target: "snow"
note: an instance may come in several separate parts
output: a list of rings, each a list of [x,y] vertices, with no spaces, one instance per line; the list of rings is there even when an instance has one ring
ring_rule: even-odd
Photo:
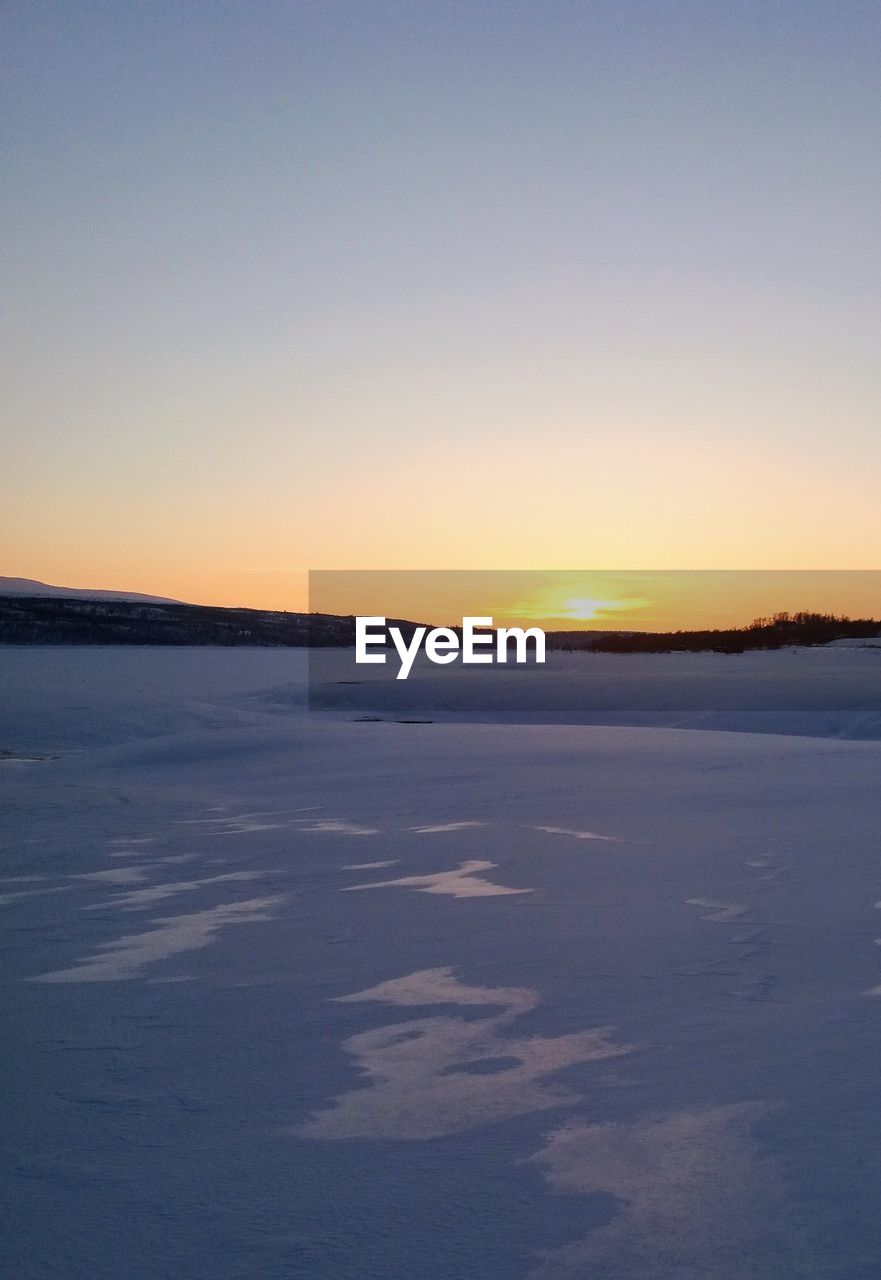
[[[150,603],[181,603],[170,598],[143,594],[134,592],[124,592],[102,589],[72,588],[48,584],[35,580],[23,578],[0,576],[0,596],[22,595],[32,597],[58,597],[105,601],[128,601]]]
[[[877,652],[841,647],[806,653],[659,656],[549,655],[550,706],[560,719],[593,716],[603,669],[634,693],[630,718],[681,720],[681,711],[657,705],[668,673],[698,693],[687,716],[708,724],[733,712],[699,708],[717,656],[737,683],[776,684],[774,728],[762,708],[739,709],[741,731],[580,723],[510,723],[512,699],[499,697],[497,722],[473,722],[432,684],[436,723],[398,723],[383,686],[368,690],[386,720],[359,721],[345,685],[329,711],[306,711],[306,655],[293,650],[15,649],[0,650],[3,966],[5,1157],[0,1175],[4,1272],[21,1280],[203,1280],[473,1280],[720,1280],[876,1277],[881,1259],[881,1120],[877,1067],[881,1045],[881,869]],[[811,710],[802,696],[812,680],[834,686],[839,698]]]
[[[640,725],[869,738],[881,738],[881,648],[864,644],[728,653],[617,654],[549,652],[546,666],[464,668],[438,666],[418,660],[406,682],[396,681],[394,668],[356,666],[353,649],[314,650],[309,661],[310,706],[350,717],[366,713],[383,718],[483,722]],[[283,690],[268,690],[257,699],[267,709],[285,710],[288,694]]]
[[[832,641],[828,647],[835,648],[877,648],[881,647],[881,635],[859,638],[853,637]]]

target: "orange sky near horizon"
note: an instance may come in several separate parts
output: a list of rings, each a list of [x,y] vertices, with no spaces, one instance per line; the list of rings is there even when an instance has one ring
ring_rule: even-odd
[[[759,616],[800,610],[881,618],[881,571],[847,572],[821,571],[566,571],[442,571],[426,572],[320,571],[310,574],[309,608],[315,612],[377,615],[443,625],[457,625],[464,616],[489,616],[496,625],[539,625],[546,630],[661,630],[742,626]]]
[[[523,569],[451,570],[436,564],[428,568],[317,570],[267,566],[224,570],[207,563],[194,567],[158,565],[142,575],[109,563],[106,575],[78,573],[60,557],[55,571],[46,572],[42,564],[8,576],[33,577],[53,585],[138,592],[208,605],[338,613],[378,613],[440,624],[456,622],[466,614],[492,615],[498,624],[541,625],[547,630],[591,628],[656,629],[739,626],[762,614],[803,609],[881,618],[881,573],[868,566],[846,571],[837,566],[776,570],[664,565],[610,570]]]
[[[190,473],[168,473],[160,489],[128,474],[117,484],[91,479],[88,494],[79,486],[56,488],[47,507],[34,483],[21,483],[0,512],[1,572],[66,586],[136,591],[205,604],[297,610],[305,608],[309,569],[561,569],[571,563],[638,569],[875,569],[879,561],[876,470],[847,455],[824,460],[806,447],[793,462],[776,445],[741,449],[739,457],[682,429],[633,456],[625,439],[611,430],[600,439],[572,436],[568,446],[549,433],[542,451],[511,450],[499,460],[478,439],[470,446],[427,447],[414,437],[407,461],[384,465],[366,445],[347,467],[355,474],[320,473],[308,489],[296,480],[295,441],[279,449],[274,470],[259,469],[241,441],[205,471],[197,487]]]

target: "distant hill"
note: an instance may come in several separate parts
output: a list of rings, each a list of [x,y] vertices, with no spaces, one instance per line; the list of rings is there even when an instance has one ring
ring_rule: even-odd
[[[84,596],[4,594],[0,585],[0,644],[33,645],[103,645],[300,647],[353,646],[355,639],[354,617],[192,605],[140,597],[91,598]],[[412,635],[414,623],[392,619],[406,637]]]
[[[6,583],[20,584],[28,580],[0,578],[0,644],[139,645],[298,647],[352,647],[356,638],[354,616],[204,606],[111,592],[66,594],[64,588],[46,588],[43,593],[27,594],[23,588],[8,590]],[[841,643],[879,643],[881,621],[803,612],[758,619],[745,628],[661,633],[592,631],[547,632],[548,650],[642,653],[689,651],[743,652],[748,650]],[[411,621],[389,618],[388,626],[397,626],[408,641],[417,624]]]
[[[125,600],[155,603],[182,603],[170,598],[147,595],[133,592],[121,592],[98,589],[71,588],[52,585],[29,579],[0,576],[0,596],[59,597],[114,601]]]

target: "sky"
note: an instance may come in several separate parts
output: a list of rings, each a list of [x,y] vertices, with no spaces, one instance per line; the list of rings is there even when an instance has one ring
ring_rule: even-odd
[[[0,573],[73,586],[136,590],[213,604],[303,608],[307,569],[873,569],[879,566],[881,207],[881,3],[749,0],[343,2],[4,2],[0,7],[2,353],[0,357]]]
[[[741,627],[779,613],[818,612],[877,619],[881,613],[881,571],[855,570],[597,570],[593,571],[507,570],[361,570],[311,570],[308,581],[308,602],[314,612],[329,614],[349,613],[394,621],[403,619],[436,625],[459,626],[468,615],[499,626],[539,626],[546,631],[596,630],[659,631],[695,628]]]

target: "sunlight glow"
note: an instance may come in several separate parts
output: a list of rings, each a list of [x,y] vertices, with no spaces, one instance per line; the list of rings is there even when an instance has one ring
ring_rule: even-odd
[[[606,612],[621,611],[627,611],[646,606],[648,601],[641,599],[604,600],[587,598],[570,598],[563,601],[563,613],[556,615],[549,615],[567,617],[573,620],[592,620],[602,617]]]

